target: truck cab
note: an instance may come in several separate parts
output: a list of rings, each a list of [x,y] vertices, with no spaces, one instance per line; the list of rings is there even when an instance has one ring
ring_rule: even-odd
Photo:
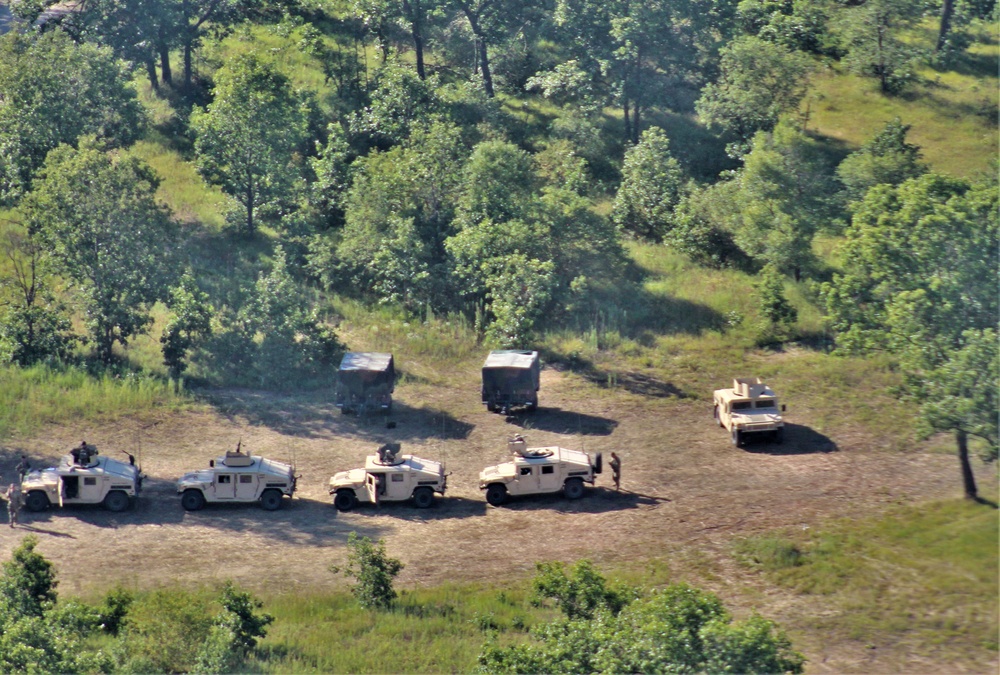
[[[783,442],[784,432],[784,422],[781,414],[785,409],[785,405],[780,405],[776,393],[758,377],[752,378],[734,378],[733,388],[716,390],[713,394],[714,410],[714,417],[719,425],[730,432],[733,445],[740,447],[751,437],[768,436],[778,443]]]
[[[480,473],[479,486],[486,494],[486,501],[493,506],[500,506],[513,496],[553,493],[561,491],[569,499],[578,499],[584,495],[584,484],[594,484],[597,475],[602,472],[602,457],[600,453],[592,456],[584,452],[555,446],[528,448],[524,437],[516,436],[507,443],[513,461],[487,467]]]
[[[363,503],[379,504],[383,502],[398,502],[412,499],[416,508],[426,508],[434,504],[434,493],[443,495],[447,487],[447,476],[443,463],[410,455],[399,455],[399,444],[386,444],[377,449],[376,454],[367,456],[364,467],[338,472],[329,480],[329,492],[334,498],[334,506],[341,511],[348,511]]]

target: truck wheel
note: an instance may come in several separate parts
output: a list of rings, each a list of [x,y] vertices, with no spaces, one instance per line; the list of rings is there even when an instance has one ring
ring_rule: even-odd
[[[106,496],[103,501],[104,508],[112,512],[121,512],[128,508],[129,504],[129,498],[127,494],[120,490],[111,490]]]
[[[486,501],[493,506],[501,506],[507,501],[507,491],[504,485],[498,484],[491,484],[487,487],[486,494]]]
[[[264,510],[273,511],[279,509],[282,504],[282,494],[279,490],[273,489],[267,489],[262,494],[260,498],[261,505]]]
[[[732,433],[732,442],[735,447],[742,447],[744,441],[742,432],[738,430],[734,429]]]
[[[181,500],[181,504],[184,509],[188,511],[196,511],[202,509],[205,504],[205,499],[203,494],[200,490],[192,489],[187,489],[182,495]]]
[[[28,510],[32,512],[40,512],[45,510],[51,505],[47,495],[44,492],[35,490],[28,493],[25,500],[25,505]]]
[[[724,428],[724,424],[720,418],[718,405],[715,405],[713,412],[713,416],[719,427]]]
[[[419,487],[413,492],[414,505],[418,508],[427,508],[433,505],[434,499],[434,494],[432,489],[427,487]]]
[[[582,480],[578,478],[571,478],[564,483],[564,496],[568,499],[578,499],[582,497],[584,493],[584,485]]]
[[[334,501],[335,508],[340,511],[350,511],[357,503],[357,498],[353,491],[349,490],[340,490],[335,494]]]
[[[594,467],[594,474],[601,474],[603,471],[603,460],[602,453],[598,452],[595,457]]]

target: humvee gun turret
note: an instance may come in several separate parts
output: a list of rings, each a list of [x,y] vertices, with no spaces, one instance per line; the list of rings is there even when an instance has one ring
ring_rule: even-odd
[[[62,457],[58,466],[29,472],[21,481],[21,490],[26,508],[34,512],[43,511],[51,505],[101,504],[111,512],[124,511],[141,490],[142,475],[130,454],[128,463],[100,455],[93,445],[82,444],[80,448],[74,448],[73,452]]]
[[[540,387],[540,365],[538,352],[522,350],[499,350],[490,352],[482,368],[482,400],[490,412],[499,411],[505,413],[515,406],[522,406],[529,410],[537,408],[538,402],[537,393]]]
[[[784,424],[780,411],[785,411],[785,405],[779,406],[775,392],[771,389],[759,378],[734,378],[733,388],[716,390],[713,395],[714,403],[714,416],[720,426],[725,428],[731,433],[732,443],[736,446],[742,446],[750,435],[768,434],[778,443],[783,442]]]
[[[335,392],[335,405],[345,414],[353,412],[360,414],[373,410],[391,411],[395,379],[394,363],[392,353],[371,353],[349,352],[343,356],[338,372],[337,386]]]
[[[419,458],[411,455],[398,455],[399,444],[387,444],[380,447],[376,454],[367,457],[364,468],[354,469],[337,473],[329,480],[329,493],[334,496],[334,506],[341,511],[348,511],[360,503],[371,503],[378,504],[384,501],[404,501],[412,498],[415,507],[426,508],[433,504],[435,492],[443,495],[447,486],[447,477],[443,463]]]
[[[506,502],[509,496],[562,492],[569,499],[578,499],[584,495],[584,483],[594,484],[596,474],[602,473],[602,454],[598,453],[592,456],[583,452],[554,446],[548,447],[528,448],[525,440],[517,435],[507,443],[513,455],[513,461],[485,468],[479,476],[480,489],[485,490],[487,503],[497,507]]]
[[[236,451],[227,451],[225,455],[209,462],[209,468],[187,473],[177,482],[177,491],[181,498],[181,505],[185,510],[194,511],[203,508],[206,503],[249,503],[259,501],[264,510],[276,510],[283,504],[283,496],[292,496],[296,488],[297,478],[291,465],[242,452],[239,444]]]

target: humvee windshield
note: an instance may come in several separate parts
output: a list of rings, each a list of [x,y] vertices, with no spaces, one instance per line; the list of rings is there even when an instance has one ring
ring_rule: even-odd
[[[753,403],[750,401],[733,401],[731,408],[733,410],[744,410],[753,408]]]
[[[767,408],[772,409],[776,407],[774,400],[757,400],[755,407],[759,409],[763,409]]]

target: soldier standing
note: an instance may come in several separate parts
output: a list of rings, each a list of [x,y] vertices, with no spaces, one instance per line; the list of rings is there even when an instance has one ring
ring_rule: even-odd
[[[30,471],[30,464],[25,454],[22,454],[19,462],[16,467],[16,472],[19,478],[19,479],[23,479],[26,474]]]
[[[616,491],[620,491],[621,461],[618,455],[614,452],[611,453],[612,458],[608,465],[612,471],[612,476],[615,486]]]
[[[7,504],[9,516],[9,523],[11,528],[15,528],[18,522],[18,513],[21,507],[20,498],[20,490],[18,484],[11,483],[5,493],[5,497],[7,500]]]

